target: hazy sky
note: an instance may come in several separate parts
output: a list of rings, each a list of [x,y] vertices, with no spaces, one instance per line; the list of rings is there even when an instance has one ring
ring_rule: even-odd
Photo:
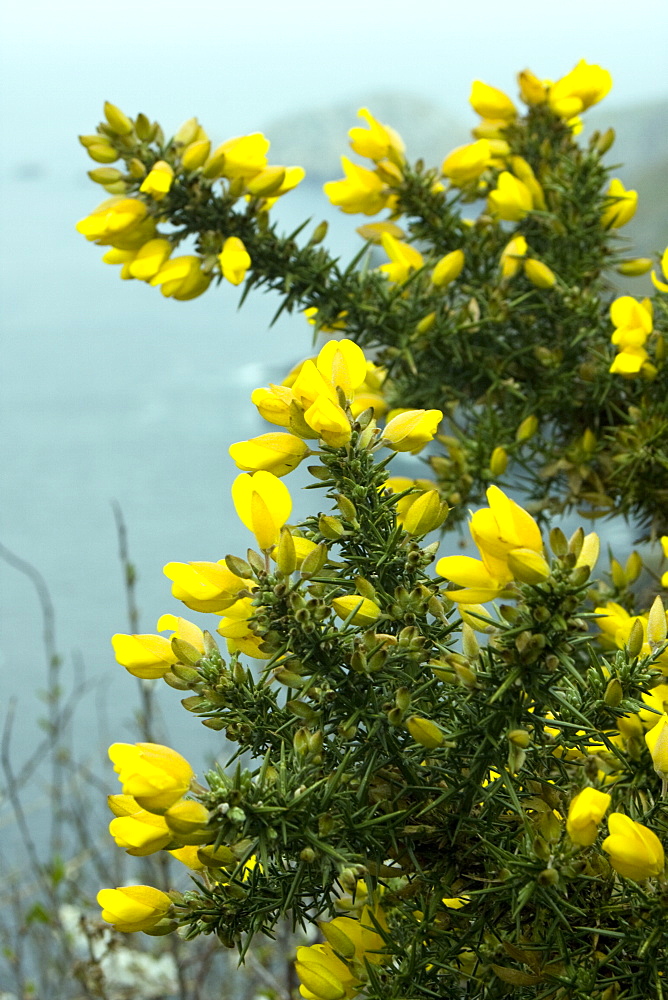
[[[465,108],[471,81],[478,77],[513,93],[515,73],[529,65],[540,77],[560,77],[582,57],[611,69],[615,83],[609,102],[625,104],[667,95],[668,7],[666,0],[564,0],[560,4],[521,0],[476,0],[470,3],[430,0],[328,0],[247,0],[202,0],[188,4],[187,0],[30,0],[11,4],[0,18],[3,128],[5,143],[21,123],[33,134],[25,142],[37,144],[38,128],[55,143],[70,130],[89,131],[99,118],[102,101],[109,98],[133,115],[142,110],[172,126],[195,113],[218,138],[264,126],[275,117],[346,98],[362,101],[380,90],[396,89],[432,99],[454,110]]]

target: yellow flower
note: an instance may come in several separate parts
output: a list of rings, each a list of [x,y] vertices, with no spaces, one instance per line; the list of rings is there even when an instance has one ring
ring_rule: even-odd
[[[614,300],[610,309],[610,316],[615,328],[611,338],[612,343],[618,347],[619,352],[610,368],[611,372],[626,375],[638,374],[649,355],[643,346],[652,330],[653,324],[653,314],[652,305],[649,299],[645,299],[641,302],[630,296],[622,296]]]
[[[596,532],[592,532],[587,534],[583,540],[583,544],[575,564],[575,569],[585,565],[591,570],[593,570],[598,560],[600,552],[600,539]]]
[[[406,410],[397,414],[388,422],[383,431],[381,441],[396,452],[409,452],[416,454],[428,443],[432,440],[443,417],[442,411],[433,409],[431,410]]]
[[[271,424],[286,427],[290,426],[291,406],[295,399],[294,394],[290,388],[280,385],[272,385],[256,389],[251,393],[251,400],[258,409],[261,416]]]
[[[249,179],[254,177],[267,167],[267,154],[270,144],[268,139],[261,133],[254,133],[249,135],[231,138],[222,144],[214,151],[204,169],[205,175],[234,179],[238,178]]]
[[[355,164],[343,155],[341,158],[345,179],[324,183],[323,189],[332,204],[349,214],[360,213],[368,215],[375,215],[387,206],[390,193],[385,183],[376,172]]]
[[[657,836],[645,826],[620,813],[612,813],[608,820],[610,835],[602,842],[602,849],[610,855],[610,864],[619,874],[630,879],[639,880],[660,875],[664,868],[664,850]]]
[[[490,213],[504,220],[511,221],[520,221],[531,211],[534,206],[532,195],[526,184],[507,171],[502,171],[499,175],[497,181],[497,187],[488,194],[488,209]]]
[[[493,600],[501,594],[505,585],[512,579],[512,575],[508,572],[499,576],[493,575],[481,561],[469,556],[447,556],[441,558],[436,565],[436,572],[448,580],[464,588],[460,590],[447,590],[447,595],[450,599],[467,605],[487,602]]]
[[[172,582],[172,595],[193,610],[206,613],[221,612],[233,604],[238,598],[239,591],[253,588],[257,585],[251,580],[243,579],[237,576],[226,567],[224,560],[218,562],[196,561],[188,563],[172,562],[165,565],[163,572]]]
[[[133,276],[130,271],[130,264],[134,261],[137,254],[137,249],[121,249],[113,247],[105,253],[102,258],[103,262],[114,265],[121,264],[120,276],[122,280],[132,280]]]
[[[451,599],[468,604],[483,603],[500,595],[508,583],[514,579],[529,583],[536,583],[549,577],[550,569],[543,556],[543,545],[538,525],[528,513],[494,485],[487,490],[488,508],[481,508],[472,515],[469,526],[472,537],[481,554],[482,561],[466,556],[443,557],[437,564],[436,572],[466,589],[446,592]]]
[[[617,329],[641,329],[647,336],[652,330],[653,312],[651,303],[649,299],[645,299],[640,302],[632,296],[621,296],[614,300],[610,308],[610,317],[613,324]]]
[[[149,931],[168,914],[172,904],[168,895],[150,886],[138,885],[101,890],[97,895],[97,901],[102,909],[102,919],[114,926],[116,930],[123,932]]]
[[[465,255],[463,250],[459,249],[447,254],[438,261],[432,272],[431,279],[432,283],[437,287],[445,287],[457,278],[462,272],[465,262]]]
[[[478,179],[490,165],[492,158],[491,142],[487,139],[480,139],[472,143],[456,148],[444,159],[441,169],[442,174],[449,179],[454,186],[463,186]]]
[[[382,221],[366,223],[356,228],[356,231],[364,240],[380,246],[382,234],[387,232],[400,239],[406,236],[405,231],[395,223],[386,220]]]
[[[160,201],[166,196],[170,189],[174,178],[174,171],[170,164],[163,160],[160,160],[155,163],[150,171],[143,181],[139,190],[143,193],[147,194],[156,201]]]
[[[292,508],[292,501],[288,490],[284,483],[270,472],[258,471],[251,475],[244,473],[237,477],[232,486],[232,497],[237,514],[244,525],[255,534],[260,549],[269,550],[278,542],[281,528],[286,523]]]
[[[368,366],[364,353],[360,347],[349,339],[329,340],[320,351],[315,362],[318,370],[334,387],[342,389],[347,400],[352,400],[356,392],[365,381],[368,371]]]
[[[94,241],[101,245],[110,244],[115,244],[119,237],[126,237],[136,230],[147,217],[148,210],[144,202],[134,198],[125,198],[120,195],[106,200],[97,207],[92,213],[77,224],[76,229],[90,241]]]
[[[268,471],[279,477],[287,474],[299,465],[309,452],[309,448],[300,438],[286,433],[274,432],[261,435],[252,439],[232,444],[229,448],[229,453],[238,468],[247,472]]]
[[[368,908],[365,908],[362,917],[358,919],[346,916],[339,916],[330,921],[318,921],[318,925],[328,944],[340,955],[347,960],[365,957],[375,963],[382,962],[383,956],[379,954],[366,954],[366,952],[380,952],[384,944],[382,936],[373,930],[366,928],[363,924],[363,920],[368,917]]]
[[[524,70],[518,74],[518,81],[521,99],[529,106],[539,105],[546,102],[548,93],[548,86],[538,78],[529,70]]]
[[[332,606],[337,616],[343,620],[348,619],[352,612],[355,612],[349,624],[365,626],[371,625],[379,618],[381,611],[379,607],[374,601],[356,594],[352,594],[333,599]]]
[[[612,78],[609,72],[594,64],[588,64],[581,59],[574,69],[549,87],[548,100],[553,111],[562,118],[570,119],[597,103],[605,97],[612,87]]]
[[[657,722],[645,735],[645,740],[651,755],[655,771],[665,784],[668,780],[668,714],[665,713],[659,717]]]
[[[311,359],[307,359],[301,365],[291,388],[293,397],[304,412],[319,399],[325,398],[338,405],[338,397],[333,384],[319,369]],[[327,366],[323,365],[325,369],[327,372]]]
[[[469,100],[474,110],[484,119],[490,119],[496,121],[511,122],[517,117],[517,110],[509,97],[499,89],[490,86],[476,79],[473,83]]]
[[[204,273],[201,269],[201,258],[195,255],[186,255],[167,260],[150,281],[151,286],[161,286],[161,291],[164,296],[173,298],[180,301],[186,301],[201,295],[208,287],[211,281],[211,275]]]
[[[405,143],[394,129],[377,121],[366,108],[361,108],[358,112],[358,117],[364,118],[370,128],[355,127],[349,130],[350,144],[353,151],[376,162],[386,159],[399,166],[404,162]]]
[[[443,897],[441,901],[448,909],[459,909],[467,905],[470,901],[470,896],[466,895],[461,895],[456,897]]]
[[[162,677],[178,659],[172,649],[170,640],[162,636],[149,634],[136,635],[114,634],[111,640],[117,662],[126,668],[133,676],[145,679],[153,679]]]
[[[533,207],[544,211],[546,207],[543,190],[535,175],[533,169],[527,160],[522,157],[517,155],[510,156],[510,165],[514,176],[522,182],[528,189],[531,195],[533,203]]]
[[[383,247],[390,258],[391,262],[380,266],[379,270],[386,274],[389,280],[396,283],[401,283],[405,281],[411,272],[421,267],[423,263],[423,258],[419,251],[409,244],[400,241],[388,233],[383,233],[381,239]]]
[[[222,619],[217,629],[218,633],[226,639],[229,652],[239,651],[258,659],[267,659],[271,655],[259,649],[264,640],[253,631],[251,620],[258,610],[253,601],[253,597],[245,597],[240,599],[227,609],[227,616]]]
[[[251,265],[251,259],[242,240],[237,237],[230,237],[225,240],[222,251],[218,256],[220,267],[224,278],[234,285],[239,285],[244,279],[247,271]]]
[[[509,279],[515,276],[522,266],[522,263],[526,255],[528,247],[525,236],[517,236],[510,240],[500,255],[500,266],[503,279]]]
[[[358,991],[356,987],[361,985],[346,964],[334,954],[332,947],[328,944],[318,944],[310,946],[297,947],[295,969],[301,983],[300,994],[307,1000],[341,1000],[355,995]]]
[[[128,855],[143,857],[164,849],[173,839],[173,835],[162,816],[155,815],[139,807],[132,796],[109,796],[109,805],[115,815],[109,826],[109,832],[118,846],[123,847]],[[116,800],[129,800],[128,804],[119,802]]]
[[[172,749],[162,745],[150,743],[127,744],[123,743],[115,743],[109,749],[109,755],[123,787],[123,794],[132,796],[141,808],[161,815],[188,791],[194,774],[190,765],[182,756]]]
[[[657,289],[663,292],[668,292],[668,284],[665,282],[658,279],[654,270],[653,269],[651,276],[652,281]],[[664,278],[668,279],[668,248],[666,248],[662,256],[661,263],[661,267]]]
[[[543,549],[542,540],[538,526],[533,518],[514,501],[509,498],[497,486],[490,486],[486,493],[490,507],[481,509],[472,515],[470,525],[471,534],[478,548],[492,561],[502,561],[506,559],[509,552],[518,548],[526,548],[541,553]]]
[[[172,252],[172,245],[167,239],[159,238],[147,242],[141,246],[128,264],[128,270],[131,277],[141,280],[148,281],[156,275]]]
[[[601,217],[601,223],[606,229],[623,227],[634,216],[637,208],[638,198],[637,191],[625,189],[623,183],[617,178],[613,178],[610,182],[607,193],[610,203],[603,211]]]
[[[350,441],[352,434],[351,422],[342,407],[326,396],[318,396],[311,405],[304,413],[304,419],[309,426],[325,444],[335,448],[343,447]]]
[[[297,961],[295,967],[301,982],[300,994],[308,1000],[340,1000],[356,995],[362,984],[354,973],[368,964],[377,965],[388,960],[383,953],[385,940],[375,927],[387,928],[387,920],[380,906],[370,907],[363,902],[367,896],[365,883],[358,883],[354,904],[361,910],[359,918],[340,916],[330,921],[318,921],[318,925],[327,942],[297,949]],[[347,905],[348,901],[340,900],[336,904]]]
[[[609,807],[611,800],[611,796],[592,787],[586,787],[572,799],[569,810],[566,827],[568,835],[573,843],[583,846],[589,846],[594,843],[598,834],[598,825]]]
[[[648,692],[643,692],[641,695],[643,701],[649,708],[639,710],[639,716],[643,723],[646,729],[650,729],[657,725],[663,714],[668,714],[668,684],[660,683],[654,687]]]
[[[437,486],[434,482],[427,480],[418,480],[404,476],[395,476],[390,478],[383,483],[382,489],[387,490],[395,494],[403,493],[407,490],[414,488],[414,492],[408,494],[397,501],[395,506],[397,521],[403,526],[405,517],[411,507],[423,492],[430,490]]]
[[[198,857],[199,846],[195,845],[189,845],[168,851],[170,855],[190,869],[196,871],[205,871],[207,867]]]

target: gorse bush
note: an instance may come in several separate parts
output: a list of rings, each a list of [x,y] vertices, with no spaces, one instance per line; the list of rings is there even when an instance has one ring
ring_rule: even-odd
[[[121,931],[215,935],[244,952],[256,934],[270,935],[285,916],[297,927],[317,925],[324,941],[297,949],[296,969],[305,999],[527,996],[612,999],[662,997],[668,938],[663,845],[668,835],[668,653],[666,615],[660,596],[638,609],[633,588],[644,566],[637,552],[596,579],[599,536],[578,529],[569,540],[552,518],[575,505],[589,516],[629,516],[668,552],[665,353],[667,255],[653,273],[653,299],[612,295],[608,274],[646,274],[654,261],[627,256],[617,231],[635,212],[637,198],[601,161],[615,137],[596,133],[581,146],[579,115],[607,94],[610,74],[583,61],[554,84],[520,73],[523,115],[503,92],[476,81],[470,99],[481,120],[471,143],[447,154],[439,170],[408,162],[400,136],[362,109],[366,126],[351,129],[351,149],[371,165],[343,160],[345,178],[324,185],[329,199],[346,213],[388,216],[358,229],[366,243],[382,247],[389,262],[372,268],[367,248],[345,269],[323,248],[324,223],[305,241],[276,233],[270,207],[304,176],[300,168],[267,165],[268,141],[260,133],[231,139],[215,149],[195,118],[166,141],[161,126],[108,105],[97,133],[80,139],[100,166],[89,174],[112,196],[77,226],[128,279],[142,280],[183,301],[222,281],[277,292],[281,310],[303,309],[317,332],[342,332],[278,384],[254,390],[252,401],[274,430],[230,447],[240,473],[231,490],[237,513],[257,543],[245,555],[165,566],[174,597],[213,625],[165,614],[153,635],[114,636],[116,659],[131,673],[188,693],[182,706],[237,747],[231,761],[197,781],[185,757],[151,742],[109,748],[123,791],[110,797],[112,837],[132,855],[170,851],[193,875],[187,892],[133,885],[99,892],[104,918]],[[299,525],[290,522],[292,499],[282,478],[303,461],[326,501]],[[442,555],[429,533],[458,524],[483,497],[468,526],[479,557]],[[426,476],[390,476],[393,455],[425,450]],[[507,496],[509,486],[532,513]]]

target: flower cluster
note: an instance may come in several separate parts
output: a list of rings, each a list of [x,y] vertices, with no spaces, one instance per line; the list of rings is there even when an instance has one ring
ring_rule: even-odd
[[[325,939],[325,943],[297,948],[295,968],[300,981],[300,993],[307,1000],[341,1000],[345,997],[353,997],[362,989],[367,978],[366,964],[377,965],[384,961],[385,940],[378,932],[377,928],[388,930],[387,922],[381,906],[372,907],[365,905],[357,916],[338,916],[330,921],[320,921],[318,926]]]
[[[405,161],[403,140],[392,128],[377,121],[366,108],[361,108],[359,114],[367,123],[370,128],[354,127],[349,132],[351,148],[355,153],[372,161],[373,169],[357,165],[345,156],[341,158],[345,179],[326,183],[324,189],[331,202],[347,213],[360,213],[374,215],[386,208],[392,208],[397,202],[393,190],[402,180],[402,171]]]
[[[266,213],[279,197],[294,189],[306,175],[302,168],[270,165],[267,158],[270,141],[260,133],[232,138],[212,149],[211,141],[197,119],[189,119],[166,144],[159,126],[140,114],[133,120],[107,101],[104,108],[106,118],[94,135],[79,136],[91,159],[108,165],[123,158],[125,171],[105,165],[88,172],[92,180],[101,185],[112,195],[76,225],[79,232],[91,241],[110,248],[102,259],[107,263],[121,265],[121,278],[141,280],[161,289],[163,295],[182,301],[197,297],[207,290],[214,276],[239,286],[252,264],[242,238],[234,234],[208,232],[195,254],[172,256],[185,234],[158,230],[159,223],[168,221],[181,192],[199,189],[201,198],[221,184],[223,197],[230,206],[241,199],[259,213]]]
[[[653,329],[653,312],[651,300],[647,299],[639,301],[631,296],[626,295],[616,298],[610,307],[610,317],[615,329],[610,340],[619,350],[610,368],[611,372],[629,377],[640,374],[647,378],[656,376],[656,368],[650,361],[645,345]]]
[[[550,568],[545,559],[542,538],[537,524],[531,516],[497,487],[488,488],[487,495],[490,506],[473,513],[469,523],[470,532],[481,556],[480,560],[467,556],[447,556],[440,559],[436,567],[438,573],[464,589],[447,591],[451,600],[467,604],[484,603],[502,595],[514,580],[527,583],[538,583],[550,576]]]

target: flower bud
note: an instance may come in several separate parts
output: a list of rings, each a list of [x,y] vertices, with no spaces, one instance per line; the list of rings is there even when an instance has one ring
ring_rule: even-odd
[[[647,640],[653,653],[665,643],[667,635],[667,630],[666,613],[661,598],[657,595],[649,612],[647,623]]]
[[[550,566],[541,554],[529,548],[516,548],[509,552],[507,558],[508,567],[516,580],[524,583],[535,584],[542,582],[550,576]]]
[[[622,702],[624,695],[623,687],[619,678],[613,676],[607,684],[603,699],[606,705],[613,708],[618,707]]]
[[[435,490],[428,490],[414,500],[404,515],[402,525],[403,529],[409,534],[421,537],[442,525],[449,511],[447,504],[441,502],[439,492]]]
[[[493,451],[490,458],[490,471],[494,477],[499,477],[505,473],[508,463],[508,454],[505,448],[501,446],[496,446]]]
[[[323,219],[316,227],[309,241],[308,245],[313,246],[319,244],[325,239],[328,231],[328,222]]]
[[[626,276],[641,276],[648,272],[653,267],[653,262],[651,258],[641,258],[632,258],[621,262],[617,265],[616,270],[619,274]]]
[[[374,624],[380,616],[381,610],[375,602],[367,598],[352,594],[333,599],[332,606],[338,617],[345,621],[349,619],[348,624],[367,626]]]
[[[636,618],[633,623],[626,642],[626,650],[630,656],[635,657],[640,656],[644,642],[644,632],[642,624],[640,620]]]
[[[189,171],[193,171],[201,167],[209,155],[211,144],[209,139],[196,141],[188,145],[181,153],[181,162],[185,170]]]
[[[523,442],[528,440],[535,435],[538,428],[538,420],[537,416],[532,414],[526,417],[520,424],[516,432],[515,438],[517,442]]]
[[[553,271],[545,263],[529,257],[524,263],[524,271],[527,278],[532,284],[541,289],[548,289],[554,287],[557,279]]]
[[[411,694],[409,689],[405,687],[400,687],[395,693],[395,703],[397,708],[404,712],[408,709],[411,701]]]
[[[331,515],[320,515],[318,522],[318,527],[321,534],[326,538],[330,540],[337,541],[345,535],[345,529],[341,520]]]
[[[321,542],[305,556],[301,565],[300,572],[302,578],[307,579],[318,574],[327,561],[329,552],[326,545]]]
[[[103,137],[99,137],[99,142],[86,147],[89,156],[95,161],[101,163],[112,163],[119,159],[120,154],[109,142],[105,142]]]
[[[458,249],[447,254],[439,260],[432,272],[431,278],[432,284],[438,288],[445,287],[457,278],[462,272],[465,262],[464,250]]]
[[[522,749],[526,749],[530,745],[531,739],[530,733],[524,729],[515,729],[507,732],[507,739],[516,746]]]
[[[171,831],[179,837],[190,836],[196,831],[201,831],[208,823],[210,815],[205,806],[198,802],[183,799],[171,805],[164,815],[164,820]],[[211,831],[201,835],[211,839]]]
[[[194,142],[199,132],[200,126],[197,118],[193,117],[184,122],[177,131],[174,136],[174,142],[186,146]]]
[[[132,132],[133,128],[133,123],[117,106],[107,101],[104,105],[104,113],[109,125],[114,132],[119,135],[126,135]]]
[[[295,544],[293,537],[289,529],[284,526],[281,530],[278,544],[272,554],[277,566],[279,572],[285,576],[290,576],[295,570],[297,566],[297,558]]]
[[[413,715],[406,722],[407,729],[414,740],[428,749],[434,749],[442,745],[445,739],[444,735],[438,726],[432,721],[422,717]]]
[[[115,168],[109,167],[101,167],[88,171],[89,178],[95,182],[103,185],[107,185],[123,179],[123,175],[121,171]]]

